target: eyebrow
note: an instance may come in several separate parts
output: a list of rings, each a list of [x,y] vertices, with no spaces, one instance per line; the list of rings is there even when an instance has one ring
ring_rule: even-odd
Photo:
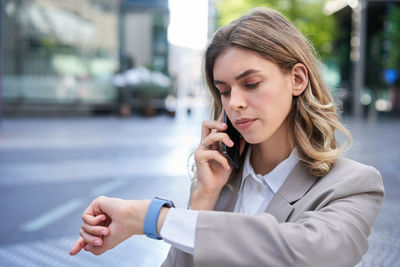
[[[250,75],[251,74],[259,72],[259,70],[251,69],[245,71],[239,75],[235,77],[235,80],[239,80],[245,78],[245,77]],[[220,84],[226,84],[225,82],[218,80],[214,80],[214,83],[215,85]]]

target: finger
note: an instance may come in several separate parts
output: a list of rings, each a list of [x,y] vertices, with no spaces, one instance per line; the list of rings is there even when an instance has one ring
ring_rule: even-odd
[[[201,152],[196,152],[195,155],[195,161],[200,163],[203,162],[208,162],[212,160],[214,160],[220,164],[224,169],[228,170],[231,168],[229,164],[227,159],[219,152],[215,150],[201,150]]]
[[[83,231],[92,235],[99,236],[106,236],[109,234],[109,230],[107,227],[99,226],[93,226],[88,224],[84,222],[83,222],[81,226],[81,227],[83,230]]]
[[[202,134],[201,136],[203,141],[209,134],[210,134],[213,129],[215,129],[219,131],[223,131],[225,130],[227,126],[226,124],[219,121],[205,120],[207,121],[203,121],[202,126]]]
[[[103,254],[104,252],[108,250],[108,249],[104,247],[100,247],[96,246],[97,247],[94,247],[89,251],[95,255],[98,255],[96,256]]]
[[[100,202],[107,197],[102,196],[99,196],[90,203],[90,204],[83,213],[88,215],[95,216],[95,217],[99,215],[104,214],[104,213],[101,209],[101,207]]]
[[[84,250],[89,252],[93,250],[94,248],[94,247],[88,244],[84,247]]]
[[[95,216],[94,216],[90,214],[85,213],[82,215],[82,219],[86,224],[91,225],[98,225],[102,222],[106,220],[106,216],[103,214]]]
[[[90,234],[86,232],[81,229],[80,232],[80,234],[83,240],[88,244],[92,246],[99,246],[103,245],[103,241],[101,237],[93,235]]]
[[[231,147],[235,144],[234,143],[230,138],[228,135],[228,134],[220,132],[221,133],[214,133],[209,135],[204,139],[204,143],[205,145],[210,147],[215,144],[218,144],[218,142],[222,142],[226,145],[230,147]],[[219,147],[219,146],[220,145],[216,146]]]
[[[107,249],[108,251],[108,249],[104,247],[100,247],[96,246],[86,245],[84,248],[85,251],[90,252],[95,255],[99,255],[103,254]]]
[[[74,255],[78,254],[82,249],[83,248],[86,246],[86,242],[84,241],[82,237],[80,237],[73,245],[69,253],[73,256]]]

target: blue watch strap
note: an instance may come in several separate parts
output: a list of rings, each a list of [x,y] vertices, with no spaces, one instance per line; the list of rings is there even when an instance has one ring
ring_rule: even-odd
[[[144,234],[148,237],[155,239],[161,240],[162,238],[158,235],[157,230],[157,223],[159,215],[161,208],[165,206],[170,207],[175,207],[173,202],[170,200],[164,199],[159,197],[155,197],[151,202],[149,206],[145,217],[143,229]]]

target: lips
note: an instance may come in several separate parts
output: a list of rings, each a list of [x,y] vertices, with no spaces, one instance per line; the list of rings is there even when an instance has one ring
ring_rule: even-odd
[[[244,130],[250,127],[256,120],[257,119],[246,118],[243,118],[239,119],[235,121],[235,125],[236,125],[238,129],[243,130]]]

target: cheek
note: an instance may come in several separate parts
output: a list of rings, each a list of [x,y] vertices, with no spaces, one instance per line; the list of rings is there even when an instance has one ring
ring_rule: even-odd
[[[226,111],[230,110],[229,109],[229,104],[227,100],[225,98],[221,97],[221,100],[222,108]]]
[[[289,93],[285,93],[282,97],[282,101],[281,105],[284,112],[285,111],[285,109],[287,114],[290,110],[292,105],[293,97],[290,91]]]
[[[292,94],[287,90],[282,90],[278,91],[269,91],[259,95],[254,101],[254,102],[258,109],[263,111],[263,112],[267,117],[264,119],[271,120],[281,120],[285,118],[288,114],[291,108],[292,104]]]

